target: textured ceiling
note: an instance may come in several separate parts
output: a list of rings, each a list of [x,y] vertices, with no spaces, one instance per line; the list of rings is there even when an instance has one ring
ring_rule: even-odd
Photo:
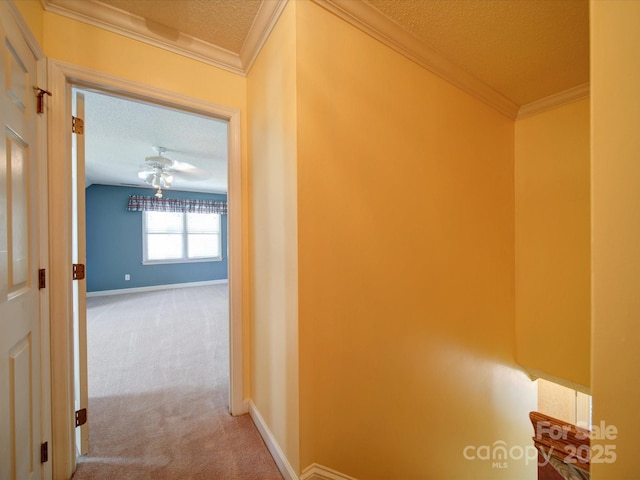
[[[227,193],[227,151],[228,127],[226,122],[210,118],[95,92],[83,91],[85,98],[85,162],[86,184],[135,185],[152,188],[138,178],[138,171],[146,168],[145,158],[156,155],[153,146],[166,148],[165,158],[196,167],[182,169],[174,174],[173,190],[198,191],[220,193]]]
[[[515,117],[519,108],[558,93],[589,84],[589,0],[312,0],[378,38],[399,45],[405,54],[417,45],[437,57],[425,63],[414,59],[427,68],[441,63],[438,58],[453,66],[454,77],[442,75],[508,115]],[[242,74],[246,73],[287,0],[41,0],[47,10],[72,17]],[[175,188],[226,191],[226,142],[226,124],[141,104],[90,94],[87,103],[88,128],[96,126],[87,138],[87,173],[89,182],[136,184],[138,170],[145,157],[153,154],[152,146],[165,146],[169,157],[195,164],[209,172],[201,183],[187,184],[184,179],[176,178]],[[458,77],[467,77],[461,84],[455,82]],[[206,156],[212,164],[203,163]]]
[[[361,15],[353,24],[377,29],[384,24],[392,25],[454,66],[481,82],[470,90],[491,90],[501,95],[516,108],[587,83],[589,79],[589,0],[312,0],[333,12],[346,11],[350,17]],[[245,74],[287,0],[42,0],[47,9],[150,42],[197,58]],[[400,51],[406,51],[405,39],[389,38],[401,46]]]
[[[449,60],[465,69],[520,106],[588,82],[589,78],[589,0],[366,0],[370,4]]]
[[[159,30],[167,26],[171,29],[200,39],[235,53],[240,52],[263,0],[242,0],[238,1],[224,0],[100,0],[103,3],[148,20],[148,26],[152,31],[155,23]]]

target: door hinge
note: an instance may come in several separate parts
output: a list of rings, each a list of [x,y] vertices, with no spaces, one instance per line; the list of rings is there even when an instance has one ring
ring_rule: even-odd
[[[72,133],[75,133],[81,135],[84,133],[84,123],[83,119],[73,116],[72,117]]]
[[[40,459],[41,463],[45,463],[48,462],[48,442],[45,442],[41,444],[41,448],[40,455],[41,453]]]
[[[75,412],[75,426],[78,427],[83,425],[87,423],[87,410],[88,409],[84,408]]]
[[[85,265],[83,264],[73,264],[73,280],[83,280],[85,277]]]
[[[39,289],[43,289],[46,288],[46,269],[39,269],[39,274],[38,279],[39,277],[38,283],[39,285]]]
[[[37,113],[40,114],[44,113],[44,95],[52,96],[51,92],[36,86],[33,87],[37,98],[37,102],[36,106],[37,110]]]

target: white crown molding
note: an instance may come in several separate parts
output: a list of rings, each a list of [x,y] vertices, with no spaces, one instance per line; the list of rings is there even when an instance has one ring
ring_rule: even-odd
[[[255,404],[250,399],[249,404],[249,414],[266,445],[278,468],[285,480],[298,480],[298,477],[268,426],[259,412]]]
[[[446,59],[431,48],[406,31],[367,2],[348,0],[312,0],[317,4],[421,66],[482,101],[514,120],[518,112],[518,105],[507,98],[470,73]]]
[[[331,469],[315,463],[305,469],[302,473],[300,480],[357,480],[354,478],[346,475]]]
[[[95,0],[88,0],[80,2],[69,0],[42,0],[46,11],[58,14],[164,49],[217,67],[241,75],[246,73],[239,55],[230,51],[188,35],[156,24],[152,26],[146,22],[144,18],[130,14]]]
[[[230,51],[188,35],[159,25],[150,25],[141,17],[133,15],[95,0],[79,2],[72,0],[41,0],[45,10],[65,16],[217,67],[243,76],[247,74],[289,0],[264,0],[239,54]],[[589,96],[589,84],[581,85],[520,107],[484,82],[444,57],[409,33],[367,2],[348,0],[313,0],[315,3],[409,59],[512,119],[521,119]]]
[[[519,110],[517,117],[518,120],[532,116],[557,107],[586,98],[590,95],[590,84],[588,83],[577,86],[530,103],[522,106]]]
[[[257,15],[241,49],[240,54],[241,63],[243,67],[245,74],[248,73],[271,32],[275,26],[280,16],[287,4],[289,0],[264,0],[262,3]]]

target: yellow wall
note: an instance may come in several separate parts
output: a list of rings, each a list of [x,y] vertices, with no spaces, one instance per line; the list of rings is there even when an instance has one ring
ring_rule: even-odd
[[[293,468],[299,472],[298,341],[297,267],[296,114],[295,2],[290,2],[251,70],[248,79],[251,210],[252,320],[251,397]]]
[[[589,100],[584,99],[516,122],[515,147],[515,224],[517,358],[519,363],[540,373],[568,381],[588,388],[590,379],[590,181]]]
[[[301,468],[316,462],[360,479],[486,478],[535,479],[536,465],[524,466],[524,461],[509,461],[508,469],[493,469],[490,461],[463,459],[464,446],[492,445],[496,440],[523,447],[531,444],[532,429],[527,414],[536,407],[536,387],[514,364],[514,123],[312,3],[298,1],[298,174]]]
[[[638,386],[640,359],[638,343],[640,336],[640,97],[638,93],[640,82],[640,60],[637,47],[640,43],[640,1],[595,1],[590,2],[591,11],[592,187],[592,264],[593,268],[592,291],[592,366],[593,418],[595,426],[603,422],[618,429],[618,437],[595,441],[592,456],[592,479],[598,480],[639,478],[638,463],[640,420],[640,390]],[[608,444],[617,457],[613,463],[604,463],[612,455],[602,455],[599,462],[593,462],[595,454],[604,452]]]

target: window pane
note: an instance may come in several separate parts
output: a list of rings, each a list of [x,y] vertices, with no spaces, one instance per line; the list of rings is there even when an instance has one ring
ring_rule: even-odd
[[[189,258],[218,257],[220,256],[220,247],[219,236],[216,234],[188,234],[188,244]]]
[[[145,211],[146,229],[147,233],[181,233],[183,230],[183,213],[179,212],[174,213],[170,212],[161,212]]]
[[[147,234],[147,260],[178,259],[182,257],[182,234]]]
[[[215,233],[219,232],[220,218],[219,214],[187,213],[187,229],[189,233]]]

